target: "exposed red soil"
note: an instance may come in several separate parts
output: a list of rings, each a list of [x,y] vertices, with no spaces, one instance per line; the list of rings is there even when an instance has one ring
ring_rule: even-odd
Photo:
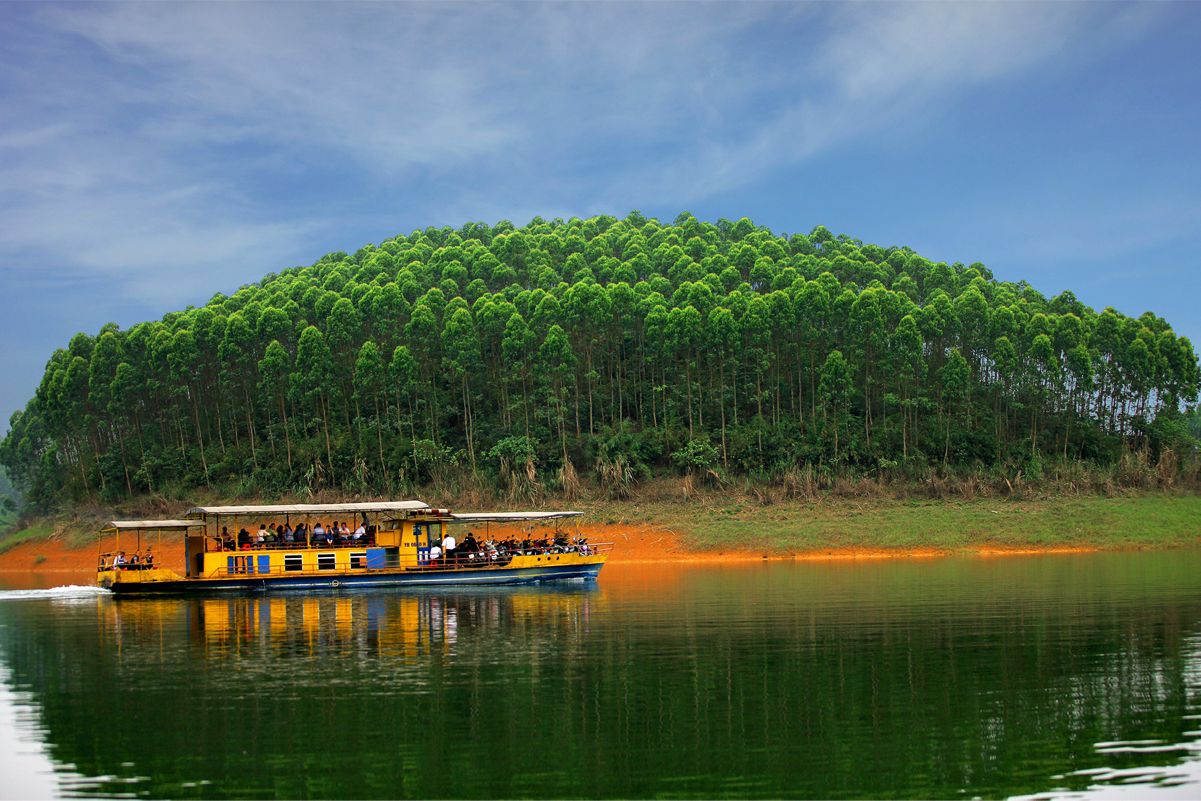
[[[639,574],[649,582],[662,583],[663,572],[653,569],[653,565],[699,563],[718,564],[745,563],[769,560],[800,560],[804,561],[915,558],[936,558],[950,555],[952,551],[937,549],[835,548],[796,552],[763,552],[751,549],[731,549],[720,551],[691,551],[685,543],[685,538],[673,530],[646,524],[611,524],[586,528],[592,543],[613,542],[610,563],[630,566],[647,565],[646,571],[623,569],[626,579],[636,581]],[[23,543],[0,555],[0,574],[24,574],[28,579],[21,582],[47,586],[69,582],[90,584],[94,579],[98,551],[95,546],[71,549],[63,540],[51,539]],[[1044,554],[1082,553],[1097,550],[1089,547],[1021,547],[1007,548],[987,547],[968,552],[984,557]],[[160,545],[151,545],[157,564],[183,571],[183,544],[180,538],[164,536]],[[497,525],[492,527],[491,534],[500,538],[520,531]],[[112,551],[116,544],[114,538],[106,537],[101,550]],[[127,535],[121,545],[128,552],[132,552],[134,543]]]

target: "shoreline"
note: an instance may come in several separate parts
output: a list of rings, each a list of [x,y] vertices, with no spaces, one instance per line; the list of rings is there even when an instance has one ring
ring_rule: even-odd
[[[985,498],[949,500],[826,498],[760,504],[742,497],[711,495],[691,499],[665,498],[618,501],[580,501],[576,507],[585,513],[576,531],[594,544],[610,542],[614,545],[609,564],[748,564],[756,562],[844,562],[895,559],[932,559],[959,556],[978,558],[1170,549],[1201,546],[1201,494],[1148,494],[1132,496],[1066,496],[1020,500]],[[98,509],[88,516],[54,517],[31,521],[25,529],[0,537],[0,574],[33,573],[91,574],[96,566]],[[166,535],[154,550],[158,563],[181,569],[183,561],[182,541]],[[520,533],[521,527],[497,524],[477,532],[499,538]],[[108,537],[103,550],[114,549]]]
[[[984,545],[953,547],[877,547],[845,546],[771,552],[753,548],[714,550],[689,548],[678,533],[648,526],[615,525],[603,527],[594,542],[613,540],[614,548],[608,565],[629,566],[743,565],[766,562],[846,562],[896,560],[926,560],[962,557],[986,559],[1025,556],[1072,555],[1103,552],[1166,550],[1191,546],[1187,544],[1106,546],[1095,544],[1000,545]],[[49,574],[80,575],[91,574],[96,560],[96,546],[72,547],[61,540],[50,539],[23,542],[0,554],[0,574]],[[182,545],[162,545],[160,563],[182,567]]]

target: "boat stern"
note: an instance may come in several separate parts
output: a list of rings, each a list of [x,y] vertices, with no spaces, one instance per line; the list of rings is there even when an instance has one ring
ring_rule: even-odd
[[[112,589],[118,584],[137,584],[163,582],[179,582],[185,580],[183,576],[168,568],[155,567],[147,569],[124,569],[114,570],[110,568],[99,570],[97,574],[97,585],[103,588]]]

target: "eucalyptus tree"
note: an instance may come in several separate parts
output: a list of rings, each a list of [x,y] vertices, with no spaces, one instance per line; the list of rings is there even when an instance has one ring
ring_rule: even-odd
[[[908,249],[865,244],[822,228],[781,237],[744,219],[707,223],[683,213],[671,225],[635,212],[625,216],[426,228],[271,275],[206,303],[122,330],[111,324],[76,336],[50,357],[34,398],[12,422],[0,458],[19,486],[42,507],[97,496],[110,500],[168,486],[229,485],[255,491],[255,482],[308,476],[317,464],[330,487],[385,490],[397,476],[417,477],[449,469],[461,445],[468,470],[501,440],[519,434],[537,453],[533,463],[641,464],[649,471],[671,469],[671,455],[687,442],[714,442],[724,470],[768,475],[812,460],[837,462],[840,470],[873,470],[885,459],[952,472],[979,464],[1009,470],[1029,460],[1086,458],[1110,465],[1128,448],[1156,454],[1171,446],[1190,459],[1197,446],[1176,436],[1181,410],[1197,400],[1201,375],[1193,345],[1160,317],[1090,309],[1069,292],[1049,299],[1027,284],[998,281],[985,266],[933,262]]]

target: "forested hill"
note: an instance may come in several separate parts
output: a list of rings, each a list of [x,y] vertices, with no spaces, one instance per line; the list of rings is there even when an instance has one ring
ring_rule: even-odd
[[[1128,452],[1183,461],[1197,444],[1181,411],[1198,394],[1199,370],[1193,346],[1152,313],[1133,318],[1084,306],[1069,292],[1048,299],[1024,283],[999,283],[985,266],[933,263],[908,249],[867,245],[824,229],[783,238],[744,219],[706,224],[685,213],[667,225],[632,212],[629,216],[431,228],[272,275],[231,295],[124,330],[111,324],[53,353],[35,398],[14,417],[0,459],[35,509],[90,496],[111,500],[142,493],[184,492],[207,484],[227,494],[405,493],[430,482],[489,481],[510,492],[594,483],[619,494],[655,471],[692,470],[702,474],[771,480],[797,470],[922,477],[943,470],[1035,475],[1056,460],[1112,465]]]

